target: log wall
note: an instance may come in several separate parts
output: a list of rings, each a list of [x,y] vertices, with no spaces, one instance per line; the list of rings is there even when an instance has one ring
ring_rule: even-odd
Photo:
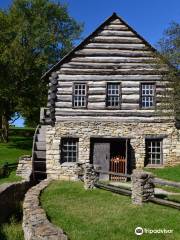
[[[140,84],[143,82],[152,82],[156,84],[156,93],[160,96],[164,90],[164,85],[161,80],[163,74],[165,74],[168,70],[167,66],[163,65],[160,66],[157,62],[157,58],[152,48],[130,28],[118,19],[113,19],[107,24],[99,29],[89,40],[83,47],[74,52],[73,56],[62,64],[60,68],[56,71],[58,75],[58,80],[55,107],[55,113],[56,121],[59,121],[65,117],[71,117],[96,118],[100,117],[105,119],[109,117],[119,119],[133,119],[143,121],[151,119],[152,121],[156,119],[160,120],[159,116],[157,116],[154,110],[140,110]],[[87,109],[72,109],[72,97],[73,83],[77,82],[88,83],[88,104]],[[121,102],[121,108],[117,110],[110,110],[106,108],[106,88],[107,82],[116,82],[121,83],[121,91],[122,95]],[[159,104],[159,96],[156,100],[156,104]]]

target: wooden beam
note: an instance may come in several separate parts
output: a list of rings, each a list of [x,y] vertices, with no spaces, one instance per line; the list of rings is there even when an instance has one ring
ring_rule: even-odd
[[[143,69],[141,68],[148,69],[152,69],[157,70],[157,64],[151,63],[117,63],[119,62],[111,63],[102,63],[96,62],[98,63],[92,62],[74,62],[72,61],[68,63],[62,65],[60,69],[67,69],[65,68],[72,69],[80,68],[87,69]]]
[[[128,37],[135,36],[135,34],[134,33],[130,31],[126,31],[120,30],[121,31],[111,30],[105,30],[101,32],[97,35],[100,36],[113,36],[111,37],[116,36],[121,36],[125,37],[128,36]]]
[[[162,118],[156,117],[140,117],[132,116],[124,117],[118,116],[120,117],[114,116],[81,116],[81,120],[84,121],[93,121],[91,122],[97,121],[101,122],[103,121],[108,122],[112,122],[129,123],[133,123],[136,121],[144,123],[169,123],[170,121],[170,119],[166,117],[160,117]],[[79,116],[67,116],[65,115],[61,116],[57,116],[56,114],[56,120],[57,122],[61,121],[71,121],[78,122],[80,121]],[[173,120],[172,121],[173,123]]]
[[[142,43],[142,40],[136,37],[112,37],[108,36],[110,37],[106,36],[96,36],[98,37],[94,37],[91,41],[91,42],[98,43],[127,43],[125,44],[132,43]]]
[[[154,185],[155,184],[166,186],[169,186],[176,187],[180,189],[180,182],[176,182],[163,179],[158,178],[154,178],[153,181]]]
[[[178,209],[180,210],[180,203],[175,202],[167,200],[162,199],[155,197],[150,197],[148,200],[151,202],[166,206]]]
[[[73,75],[90,75],[88,74],[95,75],[99,74],[110,75],[118,75],[120,74],[125,75],[131,73],[131,75],[148,75],[153,74],[151,75],[162,74],[163,72],[165,72],[160,69],[144,69],[146,68],[138,69],[82,69],[75,69],[61,68],[60,73],[64,74]]]
[[[82,62],[99,63],[154,63],[155,59],[154,57],[138,57],[140,58],[132,57],[107,57],[109,56],[103,57],[89,57],[85,56],[87,57],[75,57],[71,60],[74,62]]]
[[[107,56],[105,57],[110,56],[129,57],[152,57],[153,55],[151,51],[129,50],[120,50],[106,49],[87,49],[83,48],[85,49],[81,50],[75,52],[75,56]]]
[[[162,76],[160,75],[129,75],[131,74],[123,75],[113,75],[115,76],[109,75],[83,75],[67,75],[61,74],[60,76],[59,74],[58,80],[63,81],[69,80],[74,81],[72,80],[79,81],[89,81],[87,80],[93,81],[91,80],[96,81],[104,80],[109,81],[136,81],[140,80],[145,81],[161,80]]]

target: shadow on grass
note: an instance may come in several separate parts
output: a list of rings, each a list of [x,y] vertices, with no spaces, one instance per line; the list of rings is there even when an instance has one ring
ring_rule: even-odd
[[[7,237],[3,231],[3,229],[1,225],[0,228],[0,240],[7,240]]]
[[[13,214],[8,218],[6,222],[4,222],[0,223],[0,240],[19,240],[23,239],[23,232],[21,227],[21,223],[23,214],[22,209],[22,202],[20,202],[16,207]]]

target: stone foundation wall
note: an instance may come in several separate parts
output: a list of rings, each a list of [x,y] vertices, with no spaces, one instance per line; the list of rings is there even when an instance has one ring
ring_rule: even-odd
[[[15,210],[19,208],[20,207],[20,203],[24,198],[24,196],[26,192],[30,187],[31,185],[30,183],[26,181],[22,181],[22,182],[9,183],[5,183],[0,185],[0,223],[5,222],[6,222],[8,217],[12,215],[11,214],[15,212]]]
[[[50,223],[47,218],[44,210],[40,207],[39,197],[44,188],[46,188],[51,181],[46,179],[37,185],[31,188],[26,194],[25,199],[23,205],[23,223],[24,239],[27,240],[46,240],[50,239],[55,240],[68,240],[68,237],[63,233],[62,229],[59,228]]]
[[[20,176],[25,180],[30,181],[31,176],[32,172],[32,160],[31,156],[27,155],[23,155],[25,156],[21,156],[19,159],[18,166],[16,171],[16,175]]]
[[[125,123],[114,121],[69,121],[62,121],[56,123],[54,127],[50,126],[47,127],[46,142],[46,150],[47,172],[48,177],[57,179],[62,178],[71,179],[75,180],[77,177],[76,171],[77,167],[77,163],[68,163],[60,164],[61,155],[60,151],[61,139],[64,137],[75,137],[79,139],[79,146],[78,159],[79,163],[89,163],[90,159],[90,138],[94,137],[119,138],[130,138],[131,150],[132,162],[133,168],[140,168],[144,167],[145,149],[145,137],[158,136],[163,136],[163,163],[165,166],[169,165],[173,165],[176,161],[176,150],[178,134],[177,130],[174,126],[174,123]]]

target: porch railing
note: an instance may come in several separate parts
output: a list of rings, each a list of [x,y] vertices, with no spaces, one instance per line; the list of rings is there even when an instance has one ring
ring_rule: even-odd
[[[124,176],[119,176],[115,174],[118,173],[125,174],[126,170],[126,158],[124,157],[120,157],[118,156],[113,158],[110,161],[110,171],[114,173],[112,174],[110,174],[110,180],[117,181],[121,180],[123,177]]]

